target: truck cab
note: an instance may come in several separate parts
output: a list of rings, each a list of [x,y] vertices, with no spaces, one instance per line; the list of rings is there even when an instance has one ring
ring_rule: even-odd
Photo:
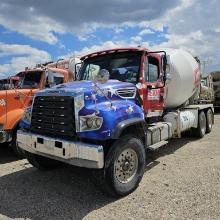
[[[200,85],[200,74],[197,61],[187,52],[181,51],[171,51],[170,62],[169,55],[164,51],[150,51],[145,48],[121,48],[97,52],[82,57],[83,64],[79,72],[77,81],[70,83],[59,85],[49,89],[39,91],[35,96],[32,108],[27,109],[20,124],[21,129],[17,132],[17,142],[19,147],[23,149],[28,160],[35,167],[42,170],[54,168],[58,166],[60,162],[92,169],[95,183],[103,190],[109,194],[118,197],[127,195],[136,189],[144,174],[146,158],[146,149],[155,150],[167,144],[170,138],[180,138],[183,131],[192,130],[195,135],[201,138],[211,130],[213,122],[213,108],[211,104],[201,105],[197,103],[197,90]],[[172,80],[168,73],[173,74]]]
[[[140,103],[139,104],[143,107],[146,117],[156,117],[162,115],[163,106],[164,84],[164,73],[162,67],[162,59],[160,55],[155,53],[148,53],[147,50],[139,49],[124,48],[120,50],[111,50],[103,52],[93,54],[82,57],[84,64],[81,69],[80,74],[80,80],[94,80],[97,75],[101,69],[105,69],[109,71],[110,79],[113,79],[125,82],[132,83],[138,90],[137,95]]]

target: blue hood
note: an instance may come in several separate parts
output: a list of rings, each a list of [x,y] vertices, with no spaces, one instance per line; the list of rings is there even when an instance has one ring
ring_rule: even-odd
[[[82,80],[84,81],[76,81],[58,85],[49,89],[42,90],[37,93],[37,96],[49,94],[53,94],[55,95],[59,93],[64,93],[67,95],[73,95],[79,93],[90,93],[94,91],[94,85],[95,85],[93,81],[88,81]],[[108,80],[107,82],[102,84],[100,83],[95,84],[102,90],[113,89],[115,89],[132,88],[136,88],[134,84],[126,82],[122,82],[117,80]]]
[[[88,81],[85,80],[81,81],[76,81],[59,85],[55,87],[52,88],[55,89],[82,89],[83,91],[87,91],[93,87],[94,86],[94,82],[92,81]],[[117,88],[131,87],[135,87],[132,83],[117,81],[119,80],[109,80],[105,83],[101,84],[102,83],[97,83],[97,84],[100,89]]]

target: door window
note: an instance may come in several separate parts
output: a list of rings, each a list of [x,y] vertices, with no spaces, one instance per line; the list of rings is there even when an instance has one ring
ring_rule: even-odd
[[[148,57],[148,58],[146,62],[145,63],[145,80],[148,82],[154,82],[158,80],[159,78],[159,63],[157,59],[153,57],[149,56]]]

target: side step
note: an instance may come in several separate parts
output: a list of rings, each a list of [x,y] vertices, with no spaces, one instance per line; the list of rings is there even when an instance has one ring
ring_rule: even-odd
[[[165,140],[161,141],[152,145],[148,146],[147,149],[154,151],[158,150],[159,148],[167,144],[169,142],[167,141],[163,141]]]

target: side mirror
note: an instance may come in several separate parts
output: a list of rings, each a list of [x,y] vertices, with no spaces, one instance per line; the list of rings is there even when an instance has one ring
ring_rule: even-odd
[[[167,63],[165,64],[170,65],[171,64],[170,55],[166,55],[166,59]]]
[[[100,83],[105,83],[109,80],[110,76],[110,75],[109,71],[105,69],[101,69],[97,75],[95,80]]]

